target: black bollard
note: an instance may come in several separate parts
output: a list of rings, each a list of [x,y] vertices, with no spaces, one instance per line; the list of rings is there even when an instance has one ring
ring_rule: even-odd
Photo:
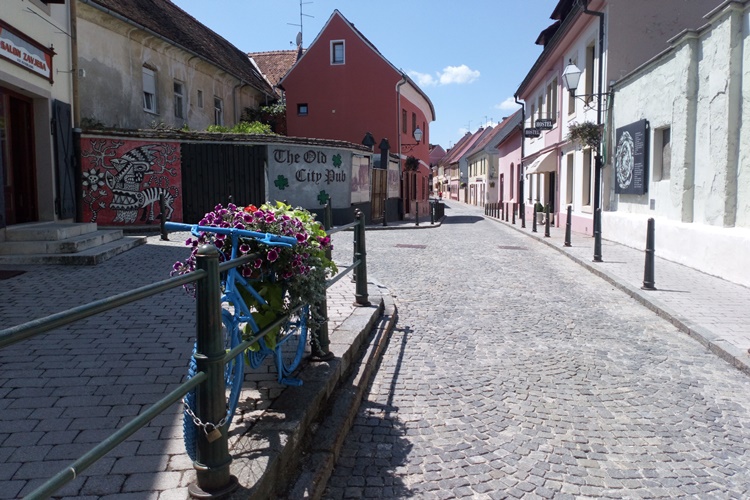
[[[435,220],[435,207],[436,203],[434,200],[430,202],[430,224],[433,225]]]
[[[572,206],[568,204],[567,211],[566,227],[565,236],[565,240],[564,247],[571,247],[571,234],[572,212]]]
[[[550,207],[548,203],[545,207],[545,232],[544,237],[550,237]]]
[[[385,226],[387,226],[387,197],[383,199],[383,221],[382,225]]]
[[[516,223],[516,205],[514,202],[513,205],[512,220],[512,224],[515,225]]]
[[[159,214],[160,222],[160,241],[169,241],[168,234],[165,227],[165,223],[167,222],[165,215],[165,202],[164,195],[160,193],[159,200],[160,216]]]
[[[415,225],[418,226],[419,226],[419,203],[417,200],[415,203]]]
[[[649,218],[648,220],[645,256],[644,279],[642,289],[645,290],[656,290],[654,275],[655,253],[655,221],[653,218]]]
[[[536,213],[537,215],[536,208],[535,206],[535,210],[533,214],[532,223],[532,232],[536,233],[537,231],[537,218]]]
[[[520,205],[521,228],[526,228],[525,217],[525,205],[523,201],[522,201]]]

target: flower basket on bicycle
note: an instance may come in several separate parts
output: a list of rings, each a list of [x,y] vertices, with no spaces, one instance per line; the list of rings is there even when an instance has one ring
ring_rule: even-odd
[[[221,260],[234,262],[222,274],[222,318],[225,350],[240,349],[240,354],[228,361],[225,368],[225,379],[227,391],[227,417],[217,424],[200,422],[192,412],[194,395],[188,394],[185,399],[185,440],[189,455],[194,456],[195,431],[199,426],[208,433],[230,423],[239,401],[245,364],[255,369],[269,356],[275,362],[279,383],[294,386],[303,383],[291,375],[299,365],[305,352],[309,327],[314,330],[325,318],[318,317],[316,306],[325,299],[327,273],[337,270],[325,252],[331,248],[330,238],[310,212],[281,203],[270,205],[239,207],[230,203],[226,208],[219,204],[195,226],[173,223],[166,224],[170,230],[190,230],[193,236],[185,242],[193,250],[186,261],[174,263],[172,274],[183,274],[195,270],[197,249],[204,244],[213,244],[219,251]],[[195,375],[195,362],[192,358],[188,377]],[[313,344],[317,340],[314,334],[309,337]]]

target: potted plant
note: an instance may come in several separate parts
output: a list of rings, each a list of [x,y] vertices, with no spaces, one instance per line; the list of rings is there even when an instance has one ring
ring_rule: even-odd
[[[536,219],[537,219],[537,223],[540,224],[544,223],[545,211],[544,207],[541,203],[537,201],[534,206]]]
[[[569,125],[568,140],[577,144],[595,149],[599,146],[601,139],[601,131],[599,126],[589,121],[579,123],[574,122]]]
[[[218,205],[204,216],[198,225],[243,229],[259,232],[295,237],[298,243],[291,247],[268,247],[253,239],[240,240],[239,256],[255,254],[255,259],[239,268],[243,277],[250,281],[268,303],[262,305],[248,292],[240,290],[260,329],[269,324],[279,316],[290,313],[301,304],[320,304],[326,296],[325,283],[329,273],[336,273],[336,265],[326,256],[326,250],[332,249],[331,239],[312,213],[301,208],[295,208],[281,202],[274,204],[265,204],[258,208],[252,205],[241,207],[230,203],[227,207]],[[195,270],[197,249],[204,244],[213,244],[219,249],[223,261],[231,257],[231,238],[216,233],[202,233],[199,237],[188,238],[186,245],[192,247],[192,253],[185,262],[176,262],[173,267],[172,275],[183,274]],[[309,323],[313,333],[324,321],[313,306]]]
[[[412,156],[408,156],[405,161],[405,167],[407,171],[417,171],[419,166],[419,161],[416,157]]]

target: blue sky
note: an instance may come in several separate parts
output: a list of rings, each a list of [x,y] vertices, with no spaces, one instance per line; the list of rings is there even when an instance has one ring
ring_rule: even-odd
[[[303,45],[307,47],[316,37],[334,10],[338,10],[363,33],[393,65],[409,74],[429,97],[435,108],[437,119],[431,125],[430,142],[448,149],[465,133],[486,125],[493,125],[520,108],[513,101],[513,95],[543,49],[535,43],[538,34],[553,22],[549,18],[558,0],[302,0]],[[178,6],[245,52],[252,52],[290,49],[300,28],[300,0],[274,0],[270,1],[240,0],[172,0]]]

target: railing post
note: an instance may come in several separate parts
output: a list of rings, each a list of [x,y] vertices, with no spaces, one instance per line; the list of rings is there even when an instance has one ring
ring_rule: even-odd
[[[366,260],[365,229],[365,219],[361,211],[357,208],[355,217],[359,223],[355,230],[358,235],[355,251],[355,260],[359,260],[359,264],[355,269],[357,270],[356,277],[356,282],[355,301],[354,306],[370,306],[371,304],[368,299]]]
[[[159,198],[160,218],[160,241],[169,241],[168,234],[165,227],[166,220],[165,213],[165,207],[164,194],[160,194]]]
[[[415,201],[415,225],[418,226],[419,226],[419,202],[417,201]]]
[[[550,237],[550,205],[546,203],[545,208],[545,230],[544,237]]]
[[[568,204],[567,212],[565,238],[564,247],[571,247],[571,235],[572,213],[572,206]]]
[[[317,361],[324,361],[332,359],[335,355],[329,351],[330,343],[328,325],[327,302],[327,297],[325,294],[320,303],[315,305],[318,317],[321,321],[316,330],[312,332],[314,336],[311,346],[311,354],[313,359]],[[330,205],[328,201],[325,208],[324,228],[327,232],[332,226],[332,217],[329,217]],[[331,252],[330,247],[326,249],[326,257],[331,260]]]
[[[224,357],[225,351],[222,336],[221,304],[220,302],[221,292],[219,270],[219,252],[214,245],[203,245],[197,251],[196,264],[198,269],[206,270],[207,276],[196,283],[196,321],[197,335],[195,359],[198,371],[206,373],[208,379],[196,388],[195,414],[200,421],[206,424],[216,425],[221,434],[210,442],[207,434],[202,427],[197,433],[197,454],[194,464],[197,474],[197,480],[187,488],[193,498],[222,498],[238,488],[238,479],[230,474],[231,457],[228,450],[227,425],[217,426],[227,417]]]
[[[649,218],[648,220],[645,256],[644,277],[642,289],[647,290],[656,290],[654,274],[655,256],[655,221],[653,218]]]

